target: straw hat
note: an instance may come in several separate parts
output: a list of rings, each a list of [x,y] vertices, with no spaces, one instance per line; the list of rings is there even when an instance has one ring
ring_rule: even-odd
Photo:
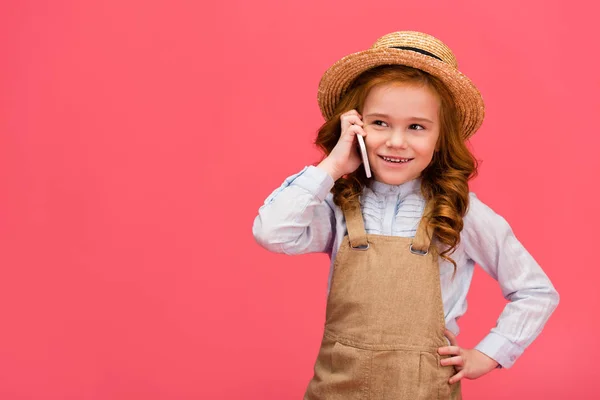
[[[378,66],[398,64],[413,67],[424,71],[440,79],[447,87],[452,94],[461,119],[463,136],[466,139],[473,135],[482,124],[485,113],[483,100],[480,93],[474,84],[464,75],[459,71],[457,61],[450,48],[438,39],[428,34],[412,31],[401,31],[387,34],[379,38],[369,49],[345,56],[332,65],[324,74],[321,79],[318,90],[318,101],[321,112],[326,120],[331,119],[337,104],[350,85],[362,72]]]

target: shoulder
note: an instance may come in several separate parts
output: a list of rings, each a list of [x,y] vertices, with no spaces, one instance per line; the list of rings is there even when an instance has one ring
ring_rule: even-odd
[[[469,205],[466,213],[464,217],[465,219],[474,220],[480,218],[504,218],[493,210],[489,205],[485,203],[473,192],[469,192]]]
[[[493,234],[499,230],[505,230],[510,228],[506,219],[495,211],[488,205],[481,200],[474,192],[469,192],[469,205],[466,213],[463,219],[463,233],[468,236],[485,236],[486,233]]]

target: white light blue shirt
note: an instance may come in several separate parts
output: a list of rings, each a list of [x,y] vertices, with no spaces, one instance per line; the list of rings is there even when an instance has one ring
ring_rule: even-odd
[[[548,319],[559,303],[559,295],[540,266],[517,239],[507,221],[482,202],[471,191],[469,209],[464,217],[460,243],[451,257],[457,264],[456,277],[452,280],[454,268],[450,262],[439,257],[442,296],[447,328],[455,334],[460,333],[457,321],[467,310],[466,298],[476,264],[499,283],[503,295],[508,302],[498,319],[497,323],[475,348],[497,361],[503,368],[510,368],[525,349],[539,335]],[[342,211],[333,201],[331,190],[334,183],[333,178],[320,168],[308,166],[298,173],[287,178],[284,183],[269,196],[260,208],[253,225],[253,234],[257,242],[268,251],[295,255],[316,252],[328,253],[331,260],[329,278],[330,285],[336,253],[347,231]],[[420,178],[398,185],[391,185],[371,180],[369,186],[364,188],[360,200],[367,233],[372,234],[414,237],[425,206],[425,200],[420,192]]]

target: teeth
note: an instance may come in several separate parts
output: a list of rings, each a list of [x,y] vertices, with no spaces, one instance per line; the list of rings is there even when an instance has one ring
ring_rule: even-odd
[[[397,163],[405,163],[409,161],[411,160],[409,159],[404,159],[402,160],[389,158],[387,157],[382,157],[385,161]]]

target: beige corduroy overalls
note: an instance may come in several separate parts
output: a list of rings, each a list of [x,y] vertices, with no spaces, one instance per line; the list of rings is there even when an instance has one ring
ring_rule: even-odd
[[[314,368],[314,375],[308,386],[303,400],[404,400],[461,399],[461,382],[450,385],[447,380],[457,372],[454,366],[441,366],[437,348],[448,345],[444,335],[445,324],[436,247],[431,244],[431,234],[426,217],[422,218],[414,238],[366,234],[359,202],[355,200],[344,211],[348,233],[344,238],[336,256],[327,305],[323,339]],[[427,206],[424,215],[431,209]]]

